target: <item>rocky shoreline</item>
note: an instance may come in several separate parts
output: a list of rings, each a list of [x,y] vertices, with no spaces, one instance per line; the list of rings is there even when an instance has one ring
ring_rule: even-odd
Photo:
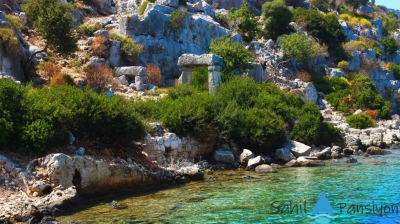
[[[243,169],[266,173],[272,173],[283,167],[308,166],[325,166],[324,160],[333,160],[333,163],[358,163],[351,155],[382,155],[387,152],[384,148],[388,146],[398,147],[400,141],[397,137],[400,121],[397,115],[392,120],[380,122],[380,127],[361,130],[347,128],[343,130],[344,147],[336,146],[321,148],[308,146],[299,142],[288,140],[284,146],[276,150],[274,155],[256,155],[249,149],[239,150],[234,143],[222,144],[220,149],[212,152],[212,158],[207,159],[210,163],[204,160],[195,164],[186,159],[169,156],[168,163],[155,165],[157,161],[152,161],[153,169],[131,160],[107,161],[87,155],[68,155],[60,153],[50,154],[45,157],[32,160],[25,170],[4,156],[0,155],[0,188],[3,192],[0,201],[3,209],[0,213],[0,221],[10,223],[14,221],[34,223],[50,221],[54,221],[54,215],[78,209],[82,203],[82,198],[90,198],[94,195],[103,196],[153,189],[157,189],[194,180],[210,180],[204,178],[204,174],[209,174],[212,178],[213,170],[222,169]],[[154,132],[146,140],[162,141],[152,136],[158,135]],[[182,139],[181,144],[176,148],[177,156],[182,156],[177,152],[182,151]],[[346,127],[345,123],[340,123],[338,127]],[[167,131],[164,135],[171,136]],[[150,147],[154,150],[154,144]],[[367,133],[370,138],[366,139]],[[171,150],[168,146],[166,151]],[[155,127],[160,129],[160,125]]]

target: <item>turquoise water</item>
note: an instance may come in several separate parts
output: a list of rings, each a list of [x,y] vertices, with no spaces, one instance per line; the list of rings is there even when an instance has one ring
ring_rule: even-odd
[[[361,157],[354,157],[360,162],[356,164],[337,164],[333,161],[323,167],[300,167],[279,169],[277,173],[266,174],[244,171],[219,171],[205,177],[215,177],[217,181],[208,181],[194,182],[174,188],[151,192],[140,195],[132,195],[117,200],[128,205],[128,209],[116,210],[111,208],[109,204],[112,199],[100,202],[84,210],[65,216],[58,217],[57,220],[74,221],[81,223],[327,223],[320,220],[314,219],[311,213],[320,195],[324,193],[334,211],[333,218],[328,219],[329,223],[400,223],[400,150],[391,150],[391,154],[381,156]],[[243,179],[244,174],[254,177],[253,179]],[[289,205],[293,209],[286,209]]]

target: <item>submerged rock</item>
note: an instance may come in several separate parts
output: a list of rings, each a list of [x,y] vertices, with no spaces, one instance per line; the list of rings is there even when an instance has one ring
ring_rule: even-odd
[[[270,166],[266,164],[262,164],[262,165],[257,166],[255,169],[256,172],[269,173],[274,173],[277,171],[275,170]]]

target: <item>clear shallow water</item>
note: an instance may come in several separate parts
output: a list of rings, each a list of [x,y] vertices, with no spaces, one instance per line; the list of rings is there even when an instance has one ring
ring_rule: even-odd
[[[220,171],[208,176],[216,177],[217,181],[194,182],[175,188],[145,193],[141,195],[127,196],[118,200],[128,205],[128,209],[116,210],[111,208],[110,203],[112,199],[97,204],[84,210],[65,216],[60,216],[56,220],[73,221],[80,223],[242,223],[320,223],[309,217],[321,193],[325,194],[334,211],[335,219],[330,219],[330,223],[400,223],[400,150],[392,150],[390,155],[367,157],[354,157],[360,162],[356,165],[352,164],[329,164],[323,167],[300,167],[279,169],[277,173],[267,174],[259,174],[254,172],[238,171]],[[242,179],[243,174],[255,177],[252,179]],[[292,211],[285,209],[285,205],[291,205]]]

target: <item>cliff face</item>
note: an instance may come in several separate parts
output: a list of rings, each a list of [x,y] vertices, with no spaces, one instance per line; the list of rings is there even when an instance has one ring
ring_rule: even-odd
[[[142,64],[155,63],[160,67],[162,74],[169,78],[180,73],[177,64],[178,57],[185,53],[198,54],[196,55],[207,53],[212,39],[226,35],[231,36],[238,41],[242,41],[241,37],[237,34],[233,34],[228,30],[221,26],[210,16],[203,14],[194,14],[190,13],[185,19],[179,29],[175,30],[171,29],[171,12],[176,9],[168,6],[153,4],[149,3],[142,19],[138,14],[131,14],[129,15],[121,14],[119,33],[123,35],[133,36],[136,42],[144,45],[143,52],[138,60],[138,64]],[[210,6],[203,1],[203,8],[207,8]]]

